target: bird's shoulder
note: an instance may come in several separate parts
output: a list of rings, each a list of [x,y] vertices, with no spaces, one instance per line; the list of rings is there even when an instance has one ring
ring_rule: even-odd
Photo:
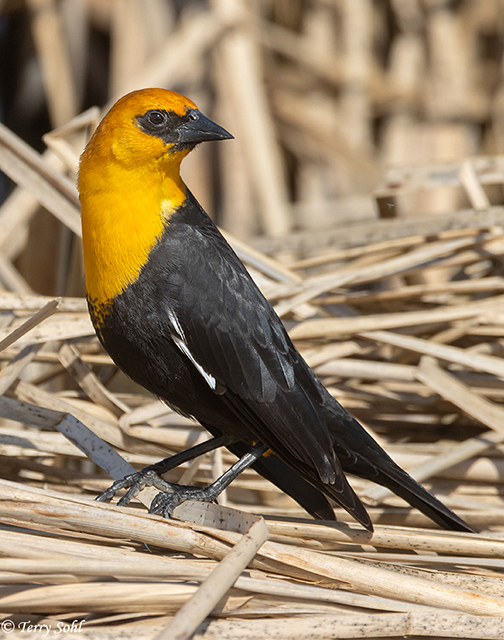
[[[272,401],[278,391],[290,391],[298,384],[302,384],[316,403],[321,401],[320,391],[315,378],[292,343],[282,323],[251,277],[241,261],[214,224],[193,197],[189,196],[178,212],[172,216],[163,240],[153,252],[160,271],[154,279],[158,287],[157,300],[171,320],[177,338],[184,343],[194,360],[224,386],[244,398],[260,401]]]
[[[330,437],[320,409],[328,399],[328,394],[292,343],[282,323],[233,250],[195,200],[185,204],[172,216],[161,240],[151,253],[142,279],[147,284],[141,287],[149,318],[146,326],[151,328],[151,339],[162,346],[163,340],[171,340],[199,372],[213,390],[259,440],[265,442],[275,451],[301,459],[309,458],[323,480],[331,482],[341,481],[341,470],[332,450]]]

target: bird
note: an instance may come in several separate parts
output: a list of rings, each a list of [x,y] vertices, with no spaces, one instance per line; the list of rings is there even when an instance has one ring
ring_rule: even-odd
[[[160,489],[149,510],[169,518],[177,505],[188,499],[213,501],[248,465],[287,493],[314,518],[335,520],[331,499],[371,533],[374,527],[367,510],[348,481],[346,474],[367,479],[386,487],[445,529],[472,532],[471,527],[400,468],[347,410],[328,391],[297,350],[278,316],[257,286],[239,258],[179,175],[182,160],[201,142],[233,139],[232,134],[203,114],[189,98],[167,89],[156,88],[136,90],[120,98],[102,119],[81,155],[78,178],[82,225],[84,263],[88,308],[98,339],[120,370],[176,411],[199,422],[211,435],[210,439],[115,482],[96,499],[109,502],[122,488],[127,490],[118,503],[125,505],[147,485]],[[208,487],[181,486],[165,481],[161,475],[183,462],[224,445],[240,459]]]

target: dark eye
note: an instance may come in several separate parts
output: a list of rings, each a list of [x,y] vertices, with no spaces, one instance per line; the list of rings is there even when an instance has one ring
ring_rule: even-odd
[[[166,113],[160,111],[155,110],[148,112],[147,117],[148,123],[155,127],[163,126],[166,123],[167,119]]]

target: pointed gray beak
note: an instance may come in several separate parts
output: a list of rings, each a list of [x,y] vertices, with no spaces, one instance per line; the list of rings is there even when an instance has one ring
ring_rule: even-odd
[[[177,128],[178,138],[177,144],[186,145],[191,145],[206,141],[230,139],[235,138],[231,134],[222,127],[196,109],[189,109],[186,114],[190,117],[189,121],[185,122]]]

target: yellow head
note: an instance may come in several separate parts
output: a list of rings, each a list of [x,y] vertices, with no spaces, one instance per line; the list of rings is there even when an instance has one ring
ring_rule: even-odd
[[[193,102],[180,94],[162,89],[146,89],[133,92],[123,97],[111,108],[95,131],[81,157],[78,185],[81,203],[86,284],[89,298],[97,308],[104,306],[136,279],[152,248],[158,241],[170,216],[184,202],[186,190],[180,176],[180,162],[199,142],[232,138],[228,132],[201,113]]]
[[[156,166],[168,170],[170,166],[179,166],[181,161],[197,143],[205,141],[233,138],[228,132],[201,113],[191,100],[177,93],[162,89],[145,89],[132,92],[118,100],[109,111],[98,126],[81,157],[79,180],[79,188],[81,192],[96,185],[87,181],[88,176],[95,182],[97,165],[105,165],[106,170],[119,163],[124,170],[129,167],[137,171],[142,167],[152,169]]]

